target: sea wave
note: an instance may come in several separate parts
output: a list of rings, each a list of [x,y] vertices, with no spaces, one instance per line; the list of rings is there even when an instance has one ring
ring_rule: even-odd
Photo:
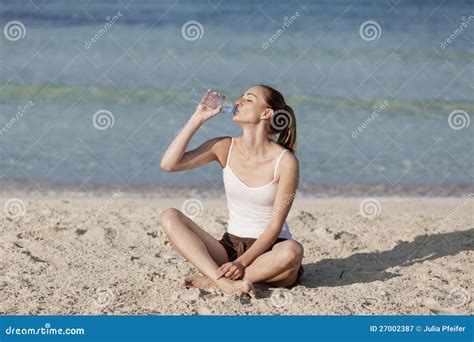
[[[133,89],[123,89],[119,91],[113,87],[91,87],[79,85],[45,85],[41,84],[29,85],[0,84],[0,104],[22,103],[32,99],[44,101],[61,102],[74,101],[82,97],[90,101],[125,103],[142,102],[161,104],[168,102],[184,104],[188,102],[189,89],[174,90],[145,87]],[[462,109],[468,112],[474,112],[474,102],[462,101],[453,101],[433,99],[424,99],[420,100],[406,99],[374,98],[331,96],[323,96],[311,95],[305,96],[291,95],[287,97],[287,102],[297,107],[340,108],[353,108],[358,107],[362,109],[372,108],[388,101],[387,111],[392,112],[428,115],[445,114],[455,110]],[[226,95],[231,99],[236,99],[240,94],[232,93]]]

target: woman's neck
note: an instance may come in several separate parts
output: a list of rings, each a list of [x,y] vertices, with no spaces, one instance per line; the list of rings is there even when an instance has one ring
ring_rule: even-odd
[[[241,141],[242,141],[241,148],[243,153],[247,155],[251,155],[254,157],[265,157],[268,153],[271,146],[271,140],[266,133],[260,132],[253,130],[244,130]]]

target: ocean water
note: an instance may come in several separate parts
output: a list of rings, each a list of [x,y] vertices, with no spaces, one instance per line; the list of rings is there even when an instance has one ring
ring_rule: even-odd
[[[130,186],[188,184],[201,182],[222,183],[222,171],[217,163],[182,173],[167,173],[159,168],[160,159],[168,145],[193,112],[193,104],[187,100],[187,94],[192,87],[209,87],[219,89],[233,100],[254,84],[267,83],[280,89],[296,112],[297,120],[301,181],[308,185],[337,186],[360,184],[395,186],[472,186],[474,173],[473,94],[474,21],[471,1],[396,2],[384,1],[271,2],[189,1],[12,1],[0,0],[0,17],[3,28],[12,21],[19,21],[22,38],[8,40],[5,31],[0,38],[0,182],[31,183],[40,188],[52,183],[77,186],[116,184]],[[241,128],[227,115],[221,115],[205,123],[192,139],[189,148],[194,148],[210,137],[241,134]],[[359,30],[366,21],[376,21],[376,38]],[[110,119],[101,130],[93,119],[98,110]],[[197,22],[194,33],[183,30],[188,22]]]

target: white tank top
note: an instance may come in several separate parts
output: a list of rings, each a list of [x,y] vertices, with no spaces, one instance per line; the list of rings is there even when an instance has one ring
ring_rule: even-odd
[[[229,213],[227,232],[240,237],[258,238],[264,231],[267,227],[267,225],[272,216],[274,202],[278,185],[275,181],[276,172],[282,156],[288,149],[283,150],[277,161],[274,172],[273,179],[270,183],[257,187],[252,187],[248,186],[244,183],[235,175],[230,166],[230,160],[233,143],[232,137],[227,159],[227,163],[223,171],[223,179]],[[291,239],[291,234],[286,219],[279,237],[287,239]]]

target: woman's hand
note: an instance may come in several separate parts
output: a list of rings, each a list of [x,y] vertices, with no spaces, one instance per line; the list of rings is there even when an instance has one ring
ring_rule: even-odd
[[[222,110],[223,103],[225,98],[220,96],[222,95],[217,92],[211,92],[211,89],[208,89],[206,93],[201,100],[201,102],[197,107],[191,119],[196,119],[202,123],[215,116]]]
[[[228,278],[232,280],[237,280],[241,278],[244,274],[245,268],[243,265],[238,262],[234,261],[235,262],[229,262],[222,265],[220,267],[218,270],[219,274],[219,278],[224,277]]]

